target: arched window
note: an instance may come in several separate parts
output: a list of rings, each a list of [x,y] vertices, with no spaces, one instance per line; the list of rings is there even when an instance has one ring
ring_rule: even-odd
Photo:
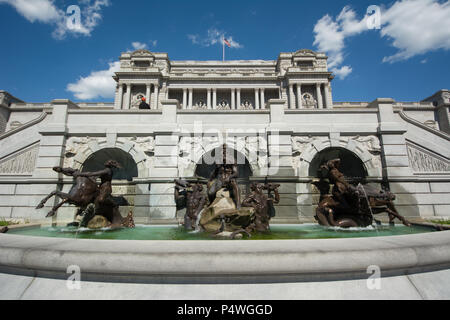
[[[98,151],[89,156],[85,162],[83,163],[82,172],[93,172],[102,170],[105,168],[104,163],[109,160],[114,160],[118,162],[122,167],[121,169],[113,169],[113,180],[123,180],[132,181],[134,177],[138,177],[138,172],[137,165],[131,155],[120,149],[116,148],[106,148]]]
[[[343,173],[348,180],[352,182],[359,182],[365,179],[368,175],[365,167],[363,163],[359,157],[352,152],[346,149],[342,148],[327,148],[316,155],[312,161],[309,168],[309,176],[314,177],[318,177],[318,170],[320,166],[330,160],[337,159],[341,159],[341,166],[339,170]]]

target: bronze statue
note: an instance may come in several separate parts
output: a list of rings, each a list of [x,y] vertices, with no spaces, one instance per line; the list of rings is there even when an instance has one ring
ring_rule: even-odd
[[[64,175],[73,177],[75,183],[70,190],[69,193],[64,193],[60,191],[54,191],[42,200],[36,208],[36,209],[40,209],[44,207],[45,203],[53,196],[57,196],[63,199],[63,201],[53,207],[46,217],[50,217],[54,216],[59,208],[66,203],[77,206],[82,211],[92,202],[96,199],[99,193],[99,188],[97,184],[93,179],[86,177],[81,176],[79,170],[68,168],[54,167],[53,170]]]
[[[346,228],[353,227],[365,227],[371,225],[375,219],[373,215],[387,212],[389,216],[389,221],[392,225],[395,218],[401,220],[404,225],[408,226],[412,225],[406,219],[397,212],[393,203],[395,197],[392,193],[385,191],[380,191],[368,186],[364,186],[360,184],[356,187],[348,183],[343,174],[339,171],[340,163],[340,159],[334,159],[326,163],[320,167],[320,181],[312,183],[318,188],[320,195],[320,200],[317,208],[315,217],[319,224],[326,226],[334,226]],[[330,195],[330,188],[332,189]]]
[[[88,226],[89,221],[96,216],[103,216],[109,222],[104,226],[117,227],[134,227],[134,222],[131,213],[125,219],[120,215],[119,208],[112,195],[112,184],[113,168],[120,168],[120,166],[115,160],[108,160],[105,164],[105,169],[97,172],[83,172],[70,168],[55,167],[53,170],[74,178],[75,183],[68,194],[59,191],[55,191],[41,201],[36,208],[39,209],[43,207],[46,201],[55,195],[60,197],[64,200],[54,207],[47,216],[48,217],[55,215],[57,211],[65,202],[79,207],[77,215],[83,216],[83,220],[81,226]],[[95,178],[100,178],[101,182],[100,185],[97,185]]]
[[[280,200],[278,189],[280,185],[266,184],[259,184],[253,183],[251,186],[252,193],[245,198],[242,204],[245,207],[253,207],[255,210],[255,218],[253,222],[249,228],[247,228],[247,231],[252,232],[254,231],[259,232],[266,232],[270,231],[269,223],[271,218],[275,217],[275,210],[273,204],[278,204]],[[268,195],[264,194],[264,190],[268,190]],[[271,193],[272,191],[275,193],[275,197],[272,197]]]
[[[104,163],[105,169],[95,172],[86,172],[76,174],[80,177],[91,178],[100,178],[99,192],[97,196],[94,201],[95,207],[95,215],[99,215],[104,216],[107,220],[111,222],[114,227],[121,226],[123,222],[124,218],[120,214],[118,208],[119,207],[114,200],[112,193],[112,185],[113,169],[116,168],[118,169],[121,168],[120,164],[114,160],[109,160]]]
[[[207,203],[207,198],[203,191],[203,185],[200,183],[191,184],[183,180],[175,180],[175,191],[174,195],[177,206],[177,210],[182,210],[180,209],[186,208],[186,213],[184,217],[184,225],[185,229],[190,230],[195,230],[196,228],[197,220],[199,215],[204,208]]]
[[[280,197],[278,191],[279,185],[267,184],[252,184],[252,192],[241,205],[239,187],[236,180],[238,176],[238,167],[236,163],[227,161],[227,147],[223,144],[223,163],[217,164],[207,184],[207,198],[203,193],[203,187],[200,183],[192,184],[182,180],[175,180],[175,199],[178,209],[186,208],[186,214],[184,220],[185,229],[191,230],[195,228],[216,236],[234,238],[239,234],[245,233],[250,237],[252,232],[269,232],[269,220],[276,215],[274,205],[280,202]],[[267,196],[263,190],[268,190]]]
[[[216,194],[220,189],[224,188],[230,191],[230,195],[234,202],[238,211],[241,207],[240,196],[240,190],[236,180],[238,176],[238,167],[234,160],[233,163],[228,163],[227,154],[227,148],[224,143],[223,148],[222,164],[216,164],[216,168],[212,173],[210,178],[208,182],[207,188],[208,196],[210,203],[213,203],[216,198]]]

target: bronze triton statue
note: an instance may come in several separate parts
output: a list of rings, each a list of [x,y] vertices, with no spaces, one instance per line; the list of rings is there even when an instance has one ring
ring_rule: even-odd
[[[404,225],[408,226],[412,225],[406,219],[397,212],[393,203],[395,199],[395,195],[387,191],[379,190],[369,186],[360,184],[356,187],[347,182],[343,173],[339,171],[341,161],[338,158],[327,162],[319,168],[320,181],[313,182],[320,192],[320,200],[317,208],[315,217],[319,224],[326,226],[334,226],[346,228],[353,227],[365,227],[371,225],[375,219],[373,215],[387,212],[389,216],[389,221],[392,225],[395,218],[401,220]],[[331,195],[330,188],[332,186]]]
[[[259,184],[253,183],[251,186],[252,193],[245,198],[242,205],[245,207],[250,207],[254,208],[255,212],[255,218],[251,225],[246,229],[250,233],[254,231],[259,232],[266,232],[270,231],[269,223],[271,218],[275,217],[275,211],[274,204],[278,204],[280,200],[278,189],[281,185],[267,184]],[[275,192],[275,197],[271,196],[271,192]],[[268,194],[266,195],[263,190],[268,190]]]
[[[105,169],[97,172],[84,172],[70,168],[56,167],[52,169],[67,176],[72,176],[75,182],[68,194],[58,191],[54,191],[40,202],[36,209],[41,209],[48,200],[53,196],[58,196],[64,200],[54,207],[48,214],[47,217],[54,216],[59,208],[64,204],[68,203],[79,207],[76,215],[84,216],[82,226],[89,226],[90,220],[97,216],[101,216],[105,218],[103,227],[109,226],[112,227],[134,227],[134,223],[131,212],[125,219],[120,215],[119,208],[112,195],[112,184],[113,168],[120,168],[120,164],[113,160],[109,160],[105,162]],[[100,178],[100,185],[97,185],[96,178]]]
[[[177,206],[177,210],[180,210],[186,208],[186,213],[184,219],[184,226],[186,230],[195,230],[197,226],[197,220],[201,212],[207,203],[208,201],[206,196],[203,192],[203,185],[200,183],[189,183],[183,180],[175,180],[175,201]]]

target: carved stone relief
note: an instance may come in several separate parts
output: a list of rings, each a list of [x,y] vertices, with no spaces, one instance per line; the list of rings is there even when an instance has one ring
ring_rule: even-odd
[[[241,104],[240,109],[247,110],[253,110],[254,108],[252,104],[249,100],[246,100],[242,103]]]
[[[204,101],[200,99],[200,100],[197,101],[194,106],[193,109],[200,110],[208,109],[207,108],[207,106]]]
[[[218,137],[201,137],[197,136],[193,137],[189,136],[180,137],[178,146],[179,150],[178,165],[181,176],[193,175],[197,161],[199,156],[205,154],[210,151],[210,145],[217,145],[219,148],[223,142],[220,142]],[[253,169],[259,169],[267,167],[268,160],[267,153],[267,140],[261,136],[248,136],[246,137],[229,137],[226,142],[229,147],[236,150],[244,155]]]
[[[76,168],[80,166],[79,160],[85,158],[94,152],[103,148],[107,148],[107,138],[77,137],[70,137],[67,141],[64,162],[64,167],[71,167]],[[154,153],[155,145],[154,137],[133,137],[129,138],[121,137],[116,140],[115,147],[123,149],[126,152],[133,154],[143,153],[146,158],[145,160],[151,159]],[[151,161],[145,161],[147,166],[151,166]]]
[[[293,156],[300,156],[303,152],[307,146],[309,144],[313,142],[316,138],[312,137],[313,136],[303,137],[298,136],[295,136],[291,137],[293,153]]]
[[[30,147],[15,154],[4,159],[0,160],[0,175],[13,175],[17,174],[30,175],[32,174],[35,168],[39,147],[39,145],[35,145]]]
[[[381,154],[381,146],[378,137],[374,136],[355,136],[357,137],[349,138],[358,142],[365,147],[366,150],[372,154],[377,155]]]
[[[22,126],[24,124],[18,121],[12,121],[10,124],[9,129],[12,130],[16,129],[17,128]]]
[[[291,137],[293,154],[292,159],[293,168],[297,170],[301,165],[303,161],[310,162],[318,152],[331,147],[337,147],[346,149],[356,154],[369,168],[373,168],[377,170],[382,167],[381,160],[381,148],[379,139],[375,136],[364,136],[342,137],[335,141],[334,142],[327,137],[314,137],[310,136],[306,137],[298,136]]]
[[[142,98],[145,97],[145,93],[140,92],[133,94],[131,101],[131,109],[139,109],[139,106],[142,101]]]
[[[407,146],[408,154],[410,165],[414,172],[419,173],[435,173],[450,172],[450,163],[449,161],[421,148],[408,144]]]
[[[224,100],[221,100],[218,105],[217,108],[219,110],[229,110],[231,109],[229,104],[228,101]]]
[[[134,137],[130,139],[130,141],[134,142],[134,146],[137,151],[141,151],[145,153],[148,156],[152,156],[154,155],[155,145],[155,141],[154,137]]]
[[[317,106],[317,102],[315,98],[310,93],[306,93],[302,95],[302,103],[305,108],[313,108]]]

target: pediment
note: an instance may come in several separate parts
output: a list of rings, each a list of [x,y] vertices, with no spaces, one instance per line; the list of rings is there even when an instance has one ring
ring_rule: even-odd
[[[144,49],[140,49],[133,52],[132,51],[131,57],[154,57],[154,55],[149,51]]]
[[[293,56],[295,57],[302,56],[309,56],[314,57],[318,54],[317,53],[309,49],[303,49],[296,51]]]

